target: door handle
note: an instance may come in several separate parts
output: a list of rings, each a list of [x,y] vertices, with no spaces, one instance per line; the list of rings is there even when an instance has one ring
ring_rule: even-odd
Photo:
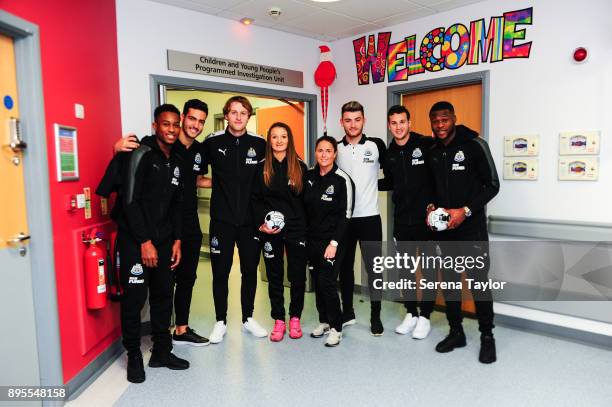
[[[9,133],[9,147],[16,153],[20,152],[27,148],[27,143],[24,142],[21,137],[21,128],[19,119],[12,117],[8,119]]]
[[[19,245],[19,247],[18,251],[20,256],[23,257],[27,254],[27,250],[25,245],[24,242],[32,238],[31,237],[30,235],[27,235],[22,232],[20,232],[12,237],[12,238],[7,239],[8,244],[12,246],[16,246]]]
[[[21,232],[16,235],[15,234],[12,238],[8,239],[8,242],[11,244],[18,244],[28,240],[32,238],[31,237],[30,235],[27,235],[22,232]]]

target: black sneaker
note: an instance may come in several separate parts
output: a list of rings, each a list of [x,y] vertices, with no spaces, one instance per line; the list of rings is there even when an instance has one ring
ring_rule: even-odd
[[[152,368],[166,367],[172,370],[183,370],[188,369],[190,365],[188,361],[177,357],[173,353],[169,352],[157,352],[153,351],[150,358],[148,366]]]
[[[465,335],[463,331],[455,330],[451,330],[449,334],[445,339],[438,343],[436,347],[436,351],[442,353],[447,353],[452,351],[456,348],[465,347],[466,345],[466,339]]]
[[[172,336],[172,341],[173,345],[182,345],[199,346],[197,347],[209,345],[209,340],[206,338],[195,333],[195,331],[188,326],[186,332],[180,335],[176,334],[176,329]]]
[[[380,314],[375,314],[371,316],[371,334],[374,336],[382,336],[384,332],[384,328],[380,318]]]
[[[496,361],[496,351],[495,340],[492,335],[481,335],[481,346],[479,356],[479,360],[481,363],[488,364],[492,363]]]
[[[141,354],[137,354],[135,355],[128,355],[127,376],[127,381],[134,383],[141,383],[145,381],[145,373],[143,363],[143,359]]]

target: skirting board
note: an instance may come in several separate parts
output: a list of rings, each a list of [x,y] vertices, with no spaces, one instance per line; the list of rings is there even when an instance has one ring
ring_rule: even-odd
[[[544,311],[530,309],[514,305],[499,303],[495,303],[495,324],[532,333],[540,334],[595,346],[612,349],[612,325],[596,321],[589,321],[599,327],[596,332],[578,329],[571,327],[571,322],[575,317],[549,313]],[[570,321],[562,325],[550,323],[544,320],[552,315],[559,320]],[[367,287],[359,285],[355,285],[355,292],[367,296]],[[526,317],[519,315],[527,313],[542,316],[538,318]],[[475,314],[464,313],[464,317],[475,318]],[[437,311],[443,312],[442,307],[435,306]]]
[[[91,362],[66,384],[68,400],[72,400],[79,396],[85,389],[103,373],[105,369],[109,366],[119,357],[125,352],[120,337],[95,359]],[[150,321],[146,321],[141,324],[141,335],[149,335],[151,331],[151,326]]]

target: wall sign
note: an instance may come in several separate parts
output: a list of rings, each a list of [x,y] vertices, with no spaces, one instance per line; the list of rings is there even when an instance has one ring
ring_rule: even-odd
[[[534,157],[513,157],[504,159],[504,166],[503,175],[505,180],[527,180],[532,181],[537,180],[539,172],[539,159]]]
[[[167,50],[168,69],[170,70],[214,76],[264,83],[303,88],[303,72],[270,66],[234,60],[213,57],[171,50]]]
[[[78,154],[77,143],[77,129],[73,127],[58,124],[54,124],[55,145],[56,153],[56,158],[57,178],[58,182],[79,179]]]
[[[504,137],[504,154],[506,157],[517,156],[537,156],[539,153],[539,135],[513,135]]]
[[[559,136],[560,155],[598,155],[600,151],[600,131],[583,131],[581,132],[562,132]]]
[[[599,157],[587,156],[577,156],[575,157],[560,157],[559,159],[558,174],[559,180],[566,181],[572,180],[573,181],[595,181],[598,179],[599,169]]]
[[[423,36],[421,42],[417,44],[417,34],[409,35],[402,41],[390,44],[391,32],[379,32],[377,42],[374,35],[368,36],[367,44],[365,36],[353,41],[358,84],[365,85],[370,84],[370,71],[373,83],[383,82],[388,75],[388,82],[408,81],[409,76],[430,72],[436,72],[446,69],[457,69],[466,64],[473,65],[488,61],[492,63],[514,58],[529,58],[532,42],[516,44],[515,40],[525,40],[527,31],[516,27],[520,25],[532,25],[533,7],[525,9],[507,12],[500,16],[491,17],[487,28],[484,18],[470,22],[469,27],[459,22],[448,27],[436,27]]]

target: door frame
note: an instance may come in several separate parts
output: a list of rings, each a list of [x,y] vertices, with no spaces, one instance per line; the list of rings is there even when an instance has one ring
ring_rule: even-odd
[[[258,87],[229,83],[160,75],[150,75],[151,115],[156,107],[164,101],[160,92],[160,86],[169,86],[186,89],[192,89],[204,91],[219,92],[231,92],[296,100],[304,102],[308,113],[304,116],[308,119],[308,125],[306,133],[306,141],[305,145],[307,152],[305,159],[308,165],[314,165],[314,149],[317,137],[317,95],[313,94]]]
[[[404,83],[387,87],[387,109],[394,105],[401,104],[401,99],[402,95],[455,87],[463,85],[476,84],[481,84],[482,88],[482,132],[481,136],[488,141],[489,129],[489,112],[490,90],[490,70],[484,70],[477,72],[455,75],[409,83]],[[386,207],[387,211],[387,236],[393,236],[393,205],[391,199],[387,199],[387,203]],[[393,136],[387,131],[387,145]]]
[[[32,239],[28,246],[31,266],[32,294],[33,300],[40,382],[32,385],[53,386],[64,385],[63,380],[57,299],[50,202],[47,145],[46,136],[40,50],[40,34],[38,26],[4,11],[0,10],[0,33],[13,38],[16,64],[18,93],[23,139],[29,144],[23,159],[28,228]]]

